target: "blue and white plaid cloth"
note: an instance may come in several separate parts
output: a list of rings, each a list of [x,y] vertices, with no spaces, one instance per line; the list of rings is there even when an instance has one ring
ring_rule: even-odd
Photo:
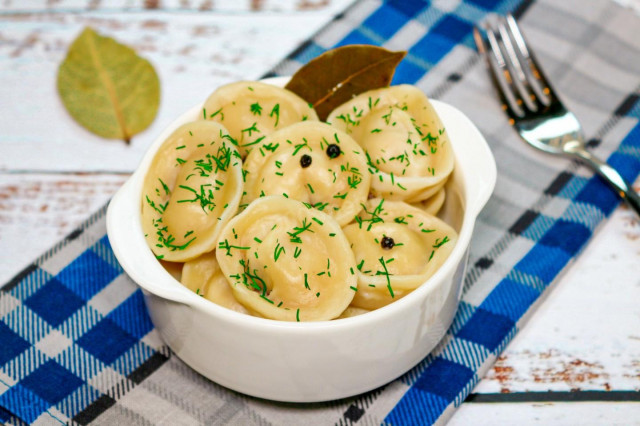
[[[243,424],[428,424],[447,420],[531,314],[542,295],[585,246],[594,231],[620,202],[601,180],[577,164],[536,152],[518,139],[500,109],[485,70],[472,45],[471,29],[491,12],[513,12],[520,20],[525,32],[556,87],[584,124],[590,147],[632,182],[640,171],[640,46],[635,29],[640,28],[640,20],[606,0],[590,1],[455,0],[438,2],[359,0],[283,61],[271,74],[291,74],[297,67],[331,47],[352,43],[367,43],[410,52],[396,72],[394,83],[415,83],[432,97],[453,104],[470,116],[487,138],[497,159],[499,176],[495,193],[481,215],[475,233],[460,309],[450,329],[438,347],[416,367],[396,381],[365,395],[327,403],[284,405],[247,397],[225,389],[191,371],[163,345],[148,317],[141,293],[117,264],[105,235],[104,208],[91,217],[81,228],[36,261],[1,289],[0,303],[0,422],[48,424],[68,423],[125,424]]]

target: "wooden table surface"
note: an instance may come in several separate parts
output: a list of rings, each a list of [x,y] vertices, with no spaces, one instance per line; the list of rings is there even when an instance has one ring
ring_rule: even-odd
[[[0,231],[0,286],[107,202],[128,177],[154,136],[181,112],[203,100],[218,84],[241,79],[256,79],[352,1],[348,0],[217,1],[209,0],[154,1],[150,0],[85,1],[75,0],[0,0]],[[640,424],[640,224],[635,214],[623,206],[618,208],[574,264],[549,293],[545,301],[451,420],[451,424]],[[130,147],[119,141],[98,139],[75,124],[63,109],[55,89],[56,72],[70,42],[88,25],[129,45],[153,63],[163,83],[160,112],[150,128],[134,138]],[[640,3],[626,0],[639,10]]]

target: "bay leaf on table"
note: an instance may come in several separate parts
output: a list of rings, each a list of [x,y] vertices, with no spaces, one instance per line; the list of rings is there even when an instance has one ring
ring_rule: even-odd
[[[133,49],[110,38],[101,35],[88,26],[72,43],[65,59],[58,69],[57,88],[64,105],[72,117],[80,124],[90,131],[104,138],[121,139],[128,143],[134,135],[146,129],[153,121],[157,113],[160,100],[160,84],[158,76],[150,62],[136,54]]]
[[[326,52],[307,63],[294,74],[286,87],[313,105],[320,119],[324,121],[331,111],[354,96],[369,90],[385,87],[389,85],[398,64],[406,55],[405,51],[393,52],[380,47],[368,45],[347,45]]]

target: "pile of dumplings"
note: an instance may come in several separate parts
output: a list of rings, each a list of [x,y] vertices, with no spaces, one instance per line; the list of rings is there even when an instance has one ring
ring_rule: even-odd
[[[206,100],[200,119],[180,126],[161,144],[145,177],[142,196],[142,225],[148,245],[167,270],[187,288],[219,305],[246,314],[282,321],[323,321],[363,314],[398,300],[425,282],[449,256],[457,240],[456,230],[435,216],[445,200],[444,186],[454,167],[453,153],[445,129],[425,95],[414,86],[400,85],[364,92],[334,110],[325,122],[320,121],[312,106],[289,90],[260,82],[239,82],[220,87]]]

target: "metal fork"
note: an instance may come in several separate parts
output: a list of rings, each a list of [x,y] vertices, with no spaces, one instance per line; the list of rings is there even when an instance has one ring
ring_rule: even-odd
[[[498,17],[497,22],[485,25],[487,39],[490,49],[486,48],[485,42],[478,28],[474,28],[474,38],[479,52],[486,58],[490,72],[510,122],[518,131],[521,137],[532,146],[548,153],[565,155],[579,160],[591,168],[601,176],[628,205],[640,215],[640,197],[615,169],[586,150],[581,126],[575,115],[564,106],[549,82],[528,46],[513,16],[509,14],[505,17]]]

